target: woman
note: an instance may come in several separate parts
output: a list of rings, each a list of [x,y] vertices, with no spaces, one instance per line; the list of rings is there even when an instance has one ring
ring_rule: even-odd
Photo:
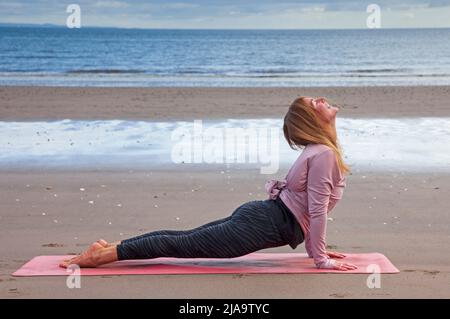
[[[346,184],[344,175],[350,171],[343,161],[341,151],[337,141],[335,122],[338,107],[331,106],[325,98],[299,97],[292,103],[284,119],[283,133],[291,148],[304,149],[289,171],[284,181],[271,180],[265,184],[270,199],[244,203],[229,216],[188,231],[177,231],[169,230],[152,232],[112,244],[100,240],[91,245],[89,249],[79,256],[63,262],[60,266],[67,267],[73,263],[83,267],[94,267],[119,260],[156,258],[161,257],[196,258],[233,258],[266,248],[282,246],[288,244],[294,249],[304,241],[308,257],[313,258],[316,267],[345,271],[356,269],[355,265],[334,260],[346,257],[340,253],[326,251],[325,237],[326,233],[327,215],[341,197]]]

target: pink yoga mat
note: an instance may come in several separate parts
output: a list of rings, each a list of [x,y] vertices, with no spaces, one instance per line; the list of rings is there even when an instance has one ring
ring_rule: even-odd
[[[137,260],[119,261],[96,268],[82,268],[80,272],[83,276],[114,275],[145,275],[168,274],[231,274],[254,273],[341,273],[345,274],[354,273],[361,274],[372,273],[378,270],[382,273],[396,273],[400,271],[382,254],[378,253],[356,254],[347,254],[345,261],[357,265],[358,269],[344,272],[325,269],[317,269],[314,265],[312,260],[302,253],[253,253],[241,257],[226,259],[217,259],[197,258],[193,259],[175,258],[161,258],[145,260]],[[59,262],[75,256],[68,256],[37,256],[13,273],[13,276],[65,276],[70,275],[71,271],[59,267]],[[368,267],[370,265],[377,265]]]

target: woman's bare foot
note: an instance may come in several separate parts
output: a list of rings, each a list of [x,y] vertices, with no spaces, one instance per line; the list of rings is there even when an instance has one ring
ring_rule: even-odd
[[[97,241],[99,244],[106,248],[107,247],[117,246],[120,245],[121,241],[110,243],[109,243],[105,240],[103,239],[101,239]]]
[[[117,255],[116,246],[111,245],[105,247],[106,241],[102,242],[97,241],[90,246],[85,252],[80,255],[68,260],[63,261],[59,266],[63,268],[66,268],[73,264],[75,264],[82,268],[94,268],[107,263],[113,262],[118,260]]]
[[[108,247],[109,245],[109,244],[106,240],[102,239],[98,240],[97,243],[98,243],[102,246],[104,247]]]
[[[60,264],[60,267],[66,268],[70,265],[72,264],[76,264],[81,267],[96,267],[98,262],[97,259],[98,252],[99,250],[104,248],[105,247],[98,242],[95,242],[84,252],[80,255],[68,260],[66,260]]]

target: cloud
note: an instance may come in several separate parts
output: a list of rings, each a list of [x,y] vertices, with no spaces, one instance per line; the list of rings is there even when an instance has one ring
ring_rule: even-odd
[[[450,0],[431,0],[429,3],[429,7],[445,7],[450,6]]]
[[[91,26],[106,26],[152,28],[166,27],[171,28],[311,28],[319,27],[330,28],[365,27],[366,6],[371,3],[377,3],[381,7],[383,18],[391,19],[391,27],[404,27],[406,22],[408,27],[415,24],[419,27],[424,26],[450,26],[450,0],[369,0],[365,1],[353,0],[208,0],[76,0],[65,2],[57,0],[0,0],[0,22],[35,23],[47,23],[64,24],[67,16],[65,9],[68,3],[78,3],[82,9],[82,21]],[[397,17],[399,22],[394,22]]]
[[[187,9],[198,8],[200,5],[192,3],[187,3],[178,2],[174,3],[170,3],[163,6],[168,9],[173,9],[178,10]]]
[[[311,13],[324,12],[326,11],[326,7],[325,5],[319,6],[321,5],[314,5],[316,6],[311,6],[302,8],[301,11],[305,13]]]
[[[412,12],[406,12],[405,11],[404,16],[410,19],[414,19],[415,18],[415,14]]]
[[[101,8],[125,8],[129,6],[129,4],[124,2],[116,1],[99,1],[95,3],[94,2],[94,7]]]
[[[19,8],[23,8],[24,6],[24,4],[19,2],[0,2],[0,8],[3,9],[8,9],[13,8],[11,9]]]

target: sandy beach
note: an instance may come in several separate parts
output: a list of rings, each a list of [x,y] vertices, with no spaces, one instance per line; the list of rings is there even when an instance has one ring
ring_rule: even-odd
[[[157,120],[245,118],[283,117],[291,101],[299,96],[325,96],[341,106],[340,116],[357,118],[372,117],[376,118],[387,117],[450,116],[450,110],[448,99],[450,92],[450,86],[428,86],[406,87],[388,86],[390,87],[340,87],[318,88],[153,88],[105,88],[23,87],[0,87],[0,119],[4,121],[21,121],[75,119],[104,119]]]
[[[156,229],[189,229],[218,218],[227,216],[244,201],[266,198],[263,183],[270,178],[282,178],[288,172],[284,168],[274,175],[261,175],[258,170],[239,170],[232,167],[224,174],[212,167],[167,170],[163,168],[148,170],[135,170],[131,162],[128,169],[62,170],[0,169],[0,298],[279,298],[447,298],[450,294],[450,257],[448,253],[450,216],[448,212],[447,195],[450,188],[450,174],[431,172],[416,173],[398,172],[377,173],[361,171],[349,174],[344,196],[330,215],[333,219],[329,224],[327,242],[331,249],[343,252],[379,252],[385,254],[400,270],[400,274],[382,275],[381,289],[369,289],[366,285],[367,275],[286,275],[176,275],[101,277],[82,277],[82,289],[67,289],[65,277],[17,278],[10,274],[34,256],[79,253],[93,241],[103,238],[111,242]],[[122,119],[155,120],[249,118],[282,117],[292,99],[299,95],[326,96],[342,106],[339,116],[355,118],[450,116],[449,86],[424,86],[420,87],[274,88],[75,88],[41,87],[0,87],[0,121],[23,121],[77,119]],[[268,252],[294,252],[289,246],[266,250]],[[303,244],[294,251],[304,252]]]

